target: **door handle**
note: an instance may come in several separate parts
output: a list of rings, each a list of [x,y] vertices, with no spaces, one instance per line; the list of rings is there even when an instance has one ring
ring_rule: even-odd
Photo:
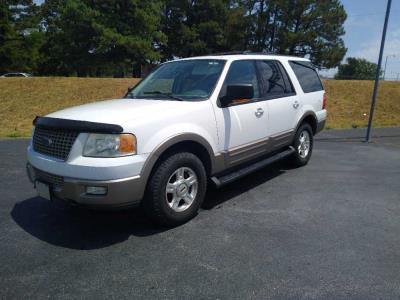
[[[299,103],[296,99],[296,101],[294,101],[293,106],[296,110],[299,106]]]
[[[263,115],[264,111],[262,108],[258,108],[255,113],[256,117],[261,117]]]

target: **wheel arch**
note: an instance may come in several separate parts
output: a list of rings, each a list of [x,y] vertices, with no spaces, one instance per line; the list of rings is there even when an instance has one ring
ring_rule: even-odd
[[[212,175],[218,169],[221,162],[218,158],[222,155],[215,155],[211,146],[208,141],[199,135],[191,133],[179,134],[172,137],[158,145],[152,152],[144,165],[141,173],[141,177],[147,185],[147,183],[149,178],[156,166],[167,156],[173,153],[186,151],[195,154],[203,163],[208,176]]]
[[[318,120],[316,115],[313,111],[309,111],[305,113],[304,113],[297,124],[294,134],[296,134],[296,133],[301,125],[305,123],[307,123],[311,126],[314,136],[317,132],[317,130]]]

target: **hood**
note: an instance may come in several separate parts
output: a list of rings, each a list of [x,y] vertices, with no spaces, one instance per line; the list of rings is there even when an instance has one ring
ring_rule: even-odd
[[[191,102],[184,102],[169,100],[132,99],[116,99],[114,100],[101,101],[64,109],[50,114],[45,117],[49,117],[67,119],[85,121],[105,123],[121,125],[128,121],[141,118],[147,118],[161,111],[164,112],[171,110],[175,110],[183,105],[187,105]]]

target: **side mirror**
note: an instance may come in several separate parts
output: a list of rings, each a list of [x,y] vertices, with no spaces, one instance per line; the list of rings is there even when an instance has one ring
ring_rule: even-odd
[[[243,102],[243,103],[247,102],[254,97],[254,89],[252,84],[238,84],[234,85],[228,85],[226,89],[226,95],[222,97],[220,97],[220,103],[222,107],[226,107],[233,103],[237,102],[239,103]]]

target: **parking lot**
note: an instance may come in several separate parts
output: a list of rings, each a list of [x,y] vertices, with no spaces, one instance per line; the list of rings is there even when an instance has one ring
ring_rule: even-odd
[[[251,175],[219,190],[209,192],[203,208],[197,217],[185,225],[171,229],[160,228],[151,223],[136,210],[116,212],[100,212],[69,208],[58,202],[52,203],[37,197],[25,174],[25,152],[27,140],[0,140],[0,299],[21,298],[99,298],[196,299],[390,299],[400,298],[400,128],[374,130],[374,143],[367,144],[362,142],[365,130],[330,130],[318,135],[310,164],[304,168],[292,169],[282,162]]]

